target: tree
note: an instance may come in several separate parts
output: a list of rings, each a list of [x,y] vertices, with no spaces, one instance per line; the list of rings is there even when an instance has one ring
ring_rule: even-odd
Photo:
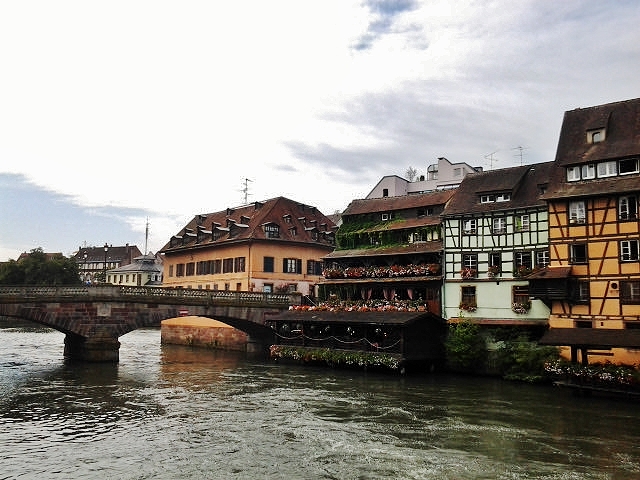
[[[448,364],[452,369],[461,371],[472,372],[479,370],[482,367],[487,356],[487,350],[485,341],[480,332],[479,326],[468,321],[464,321],[460,323],[450,325],[449,333],[445,343]]]
[[[411,166],[409,166],[405,174],[410,183],[411,182],[415,179],[417,174],[417,170]]]
[[[11,260],[0,267],[0,285],[77,285],[81,283],[79,276],[78,265],[74,260],[59,254],[49,258],[40,247],[32,250],[26,257],[18,261]]]

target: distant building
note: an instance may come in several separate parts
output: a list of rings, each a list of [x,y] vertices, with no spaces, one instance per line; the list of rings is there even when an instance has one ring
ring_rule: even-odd
[[[123,246],[115,246],[106,244],[99,247],[79,247],[78,251],[71,256],[78,264],[79,272],[81,280],[86,284],[101,283],[105,282],[105,275],[108,270],[131,264],[135,258],[142,255],[138,247],[127,244]]]
[[[162,286],[162,272],[163,270],[161,258],[151,254],[147,254],[134,258],[132,263],[115,268],[107,271],[107,283],[116,285],[137,286]]]
[[[211,213],[197,215],[159,251],[164,257],[163,286],[223,290],[277,292],[299,292],[304,295],[315,296],[315,287],[322,277],[323,257],[333,250],[335,242],[335,226],[332,221],[315,207],[307,205],[282,197],[276,198]]]
[[[444,157],[440,157],[437,164],[428,165],[426,174],[420,174],[412,181],[400,177],[396,175],[387,176],[383,177],[367,196],[366,199],[386,197],[394,197],[440,190],[450,189],[457,187],[460,183],[468,174],[482,172],[482,167],[473,167],[463,162],[457,163],[452,163]]]

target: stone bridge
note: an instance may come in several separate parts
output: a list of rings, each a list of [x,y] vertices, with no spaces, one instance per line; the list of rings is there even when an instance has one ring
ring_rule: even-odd
[[[115,286],[55,287],[40,286],[34,287],[0,287],[0,316],[24,319],[53,328],[65,334],[64,356],[69,358],[87,361],[119,362],[119,337],[138,328],[159,326],[162,320],[180,316],[191,315],[213,318],[248,333],[250,341],[265,345],[273,340],[273,331],[265,325],[265,316],[287,310],[291,304],[300,304],[300,294],[272,294],[252,292],[202,290],[175,288]]]

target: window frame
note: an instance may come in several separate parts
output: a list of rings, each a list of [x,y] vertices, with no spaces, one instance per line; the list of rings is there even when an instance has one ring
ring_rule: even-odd
[[[497,217],[492,217],[492,234],[496,235],[507,234],[507,222],[506,217],[502,216]]]
[[[618,175],[627,175],[640,173],[640,163],[637,157],[630,157],[632,158],[620,159],[618,162]],[[634,168],[630,170],[627,170],[630,166]],[[625,170],[623,173],[623,164],[625,166]]]
[[[575,200],[569,202],[567,212],[568,216],[569,224],[574,225],[581,225],[586,224],[586,200]]]
[[[517,232],[521,232],[530,231],[530,227],[531,223],[530,218],[530,214],[520,214],[514,216],[515,230]]]
[[[587,243],[573,243],[569,245],[569,264],[588,264],[588,247]],[[584,257],[578,257],[576,249],[584,249]]]
[[[619,240],[619,258],[620,262],[628,263],[629,262],[637,262],[640,258],[640,241],[636,239],[629,239],[625,240]]]
[[[634,280],[621,280],[619,286],[620,290],[619,296],[621,305],[636,305],[640,304],[640,281]]]
[[[462,219],[462,234],[465,235],[476,235],[478,230],[477,225],[477,218],[473,217],[473,218]],[[470,228],[466,228],[468,223]]]
[[[477,291],[475,286],[469,285],[463,285],[460,289],[460,304],[469,306],[473,307],[477,307]]]
[[[638,217],[638,197],[635,195],[626,195],[618,197],[618,220],[626,221],[631,220],[636,220]]]

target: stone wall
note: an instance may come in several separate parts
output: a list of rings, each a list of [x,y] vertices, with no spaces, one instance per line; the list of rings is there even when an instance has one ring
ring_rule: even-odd
[[[202,317],[187,316],[165,320],[161,322],[161,343],[168,344],[185,345],[223,350],[246,351],[248,338],[247,334],[230,326],[216,320]]]

